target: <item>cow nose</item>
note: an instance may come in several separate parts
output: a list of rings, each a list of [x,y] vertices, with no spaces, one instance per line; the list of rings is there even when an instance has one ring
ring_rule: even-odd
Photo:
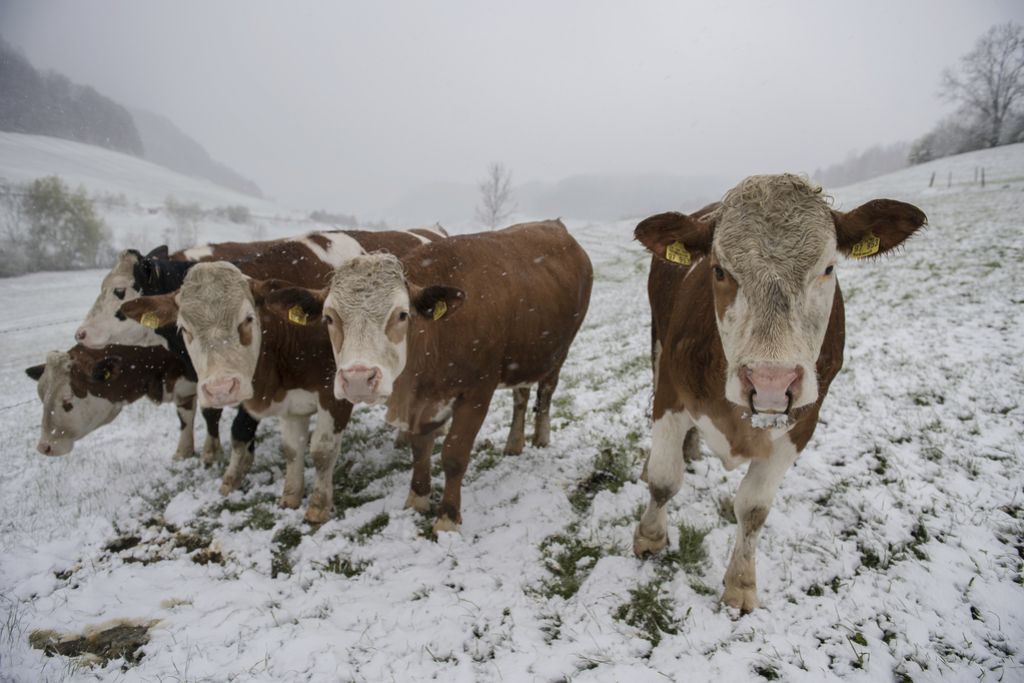
[[[210,407],[221,407],[224,405],[237,402],[240,389],[240,380],[236,377],[221,377],[208,380],[202,384],[202,390],[205,401]]]
[[[44,455],[53,455],[53,446],[49,442],[41,440],[38,444],[37,447],[38,452]]]
[[[788,413],[790,408],[799,395],[802,376],[802,368],[795,366],[764,364],[742,366],[739,371],[740,379],[746,393],[753,412],[765,412]]]
[[[75,339],[77,342],[81,342],[85,340],[87,336],[87,331],[83,328],[79,328],[75,334]]]
[[[379,388],[382,375],[380,367],[371,367],[361,364],[354,364],[338,371],[342,394],[347,399],[354,403],[369,401],[375,397]]]

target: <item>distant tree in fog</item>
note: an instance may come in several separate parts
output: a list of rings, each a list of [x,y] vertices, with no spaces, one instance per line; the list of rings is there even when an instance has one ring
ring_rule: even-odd
[[[512,214],[517,209],[512,196],[511,181],[511,173],[501,162],[495,162],[488,165],[486,178],[478,184],[481,198],[480,203],[476,210],[477,219],[493,230]]]
[[[941,92],[946,99],[960,104],[965,112],[977,118],[984,127],[986,146],[993,147],[1002,143],[1003,126],[1016,104],[1024,98],[1024,27],[1013,23],[995,25],[979,38],[971,52],[962,57],[958,66],[944,71]]]

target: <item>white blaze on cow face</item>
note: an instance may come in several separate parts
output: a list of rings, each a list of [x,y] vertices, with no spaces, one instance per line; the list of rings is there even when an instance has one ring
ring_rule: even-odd
[[[44,455],[57,456],[65,455],[71,452],[76,441],[113,420],[120,412],[124,404],[114,402],[80,391],[84,395],[76,395],[72,387],[72,360],[67,352],[52,352],[48,354],[44,371],[37,381],[37,391],[43,406],[40,439],[36,449]]]
[[[86,347],[96,349],[112,344],[140,346],[166,346],[165,340],[150,329],[131,319],[116,316],[122,303],[140,297],[140,292],[134,288],[133,268],[139,261],[140,254],[132,250],[121,251],[117,262],[108,274],[103,278],[99,295],[75,335],[75,340]]]
[[[821,189],[794,175],[752,176],[727,193],[717,213],[711,256],[712,283],[718,328],[727,363],[726,398],[732,402],[753,408],[754,412],[781,413],[817,401],[818,393],[815,367],[828,326],[835,290],[836,231],[829,208],[821,193]]]
[[[335,270],[323,308],[324,322],[328,327],[337,369],[334,388],[336,398],[373,404],[386,401],[392,392],[395,380],[405,367],[407,355],[407,336],[410,311],[410,298],[401,262],[390,254],[373,254],[355,258]]]
[[[261,347],[261,327],[249,281],[234,265],[225,262],[200,263],[189,271],[175,299],[178,306],[178,323],[188,352],[196,371],[199,385],[199,402],[202,407],[222,407],[250,399],[253,395],[253,380]]]

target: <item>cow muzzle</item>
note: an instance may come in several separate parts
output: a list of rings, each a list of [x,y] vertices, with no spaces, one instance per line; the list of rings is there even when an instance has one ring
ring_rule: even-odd
[[[41,439],[37,445],[38,452],[47,456],[61,456],[66,455],[72,451],[73,447],[73,442],[60,440],[55,440]]]
[[[752,414],[765,413],[788,414],[792,407],[799,397],[803,376],[803,368],[796,365],[781,365],[765,363],[741,366],[738,372],[740,381]]]
[[[387,398],[381,391],[382,370],[376,366],[370,366],[360,363],[355,363],[338,371],[335,382],[335,398],[345,399],[354,404],[359,403],[375,404]]]
[[[209,379],[201,384],[200,403],[202,407],[211,408],[221,408],[238,403],[251,397],[251,391],[248,396],[243,394],[242,383],[238,376],[225,376]]]

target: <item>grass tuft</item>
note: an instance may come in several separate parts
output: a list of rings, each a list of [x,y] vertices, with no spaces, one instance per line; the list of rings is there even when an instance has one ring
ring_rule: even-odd
[[[637,628],[645,639],[651,642],[653,648],[657,647],[665,634],[674,635],[678,633],[678,623],[673,616],[673,605],[671,599],[661,596],[661,580],[657,579],[629,591],[630,595],[629,601],[619,606],[613,616],[618,620]]]

